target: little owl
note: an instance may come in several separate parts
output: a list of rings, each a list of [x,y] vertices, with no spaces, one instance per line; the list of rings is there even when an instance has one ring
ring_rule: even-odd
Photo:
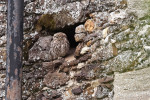
[[[49,54],[50,52],[50,58],[53,59],[53,60],[59,58],[57,57],[62,57],[66,56],[67,52],[68,53],[70,46],[69,42],[65,33],[59,32],[55,34],[54,34],[53,38],[51,42],[50,49]]]
[[[29,61],[36,61],[40,60],[45,61],[51,61],[57,59],[58,57],[62,57],[66,56],[67,52],[68,54],[69,49],[70,45],[69,47],[69,42],[65,33],[60,32],[55,34],[54,34],[53,38],[52,36],[40,37],[38,40],[29,51]]]

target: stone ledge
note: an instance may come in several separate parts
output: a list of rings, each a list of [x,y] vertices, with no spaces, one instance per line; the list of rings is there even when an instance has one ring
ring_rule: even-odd
[[[150,67],[148,68],[143,69],[135,71],[134,71],[123,73],[115,73],[114,88],[114,100],[150,100],[150,74],[149,76],[150,71]]]

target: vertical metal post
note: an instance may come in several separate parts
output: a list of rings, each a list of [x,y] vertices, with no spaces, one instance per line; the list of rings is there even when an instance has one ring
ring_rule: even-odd
[[[5,100],[21,100],[21,88],[22,70],[22,53],[23,35],[23,14],[24,4],[24,0],[8,0],[8,9],[7,29],[7,53],[6,70],[6,94]]]

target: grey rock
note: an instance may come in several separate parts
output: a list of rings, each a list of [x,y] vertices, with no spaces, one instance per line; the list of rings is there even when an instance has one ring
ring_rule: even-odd
[[[80,55],[81,50],[84,46],[84,43],[79,43],[77,47],[76,48],[74,55],[75,57],[79,57]]]
[[[69,77],[64,73],[60,73],[56,72],[52,73],[50,72],[45,76],[44,81],[44,83],[49,87],[55,89],[60,87],[61,86],[65,85],[66,83],[69,79]]]
[[[79,82],[85,80],[90,80],[94,79],[99,78],[99,74],[102,70],[100,66],[95,64],[88,64],[90,65],[86,65],[82,68],[80,73],[76,73],[74,77],[75,77],[75,79]]]
[[[144,50],[150,55],[150,46],[144,46]]]
[[[97,61],[95,60],[99,61],[97,60],[102,61],[104,60],[104,61],[108,59],[109,59],[114,56],[113,53],[113,47],[111,43],[110,43],[106,46],[102,46],[102,48],[97,48],[96,50],[92,55],[91,61]]]
[[[55,0],[56,1],[50,0],[46,0],[45,2],[40,0],[36,0],[38,1],[28,3],[25,8],[25,12],[30,13],[28,14],[34,13],[39,15],[45,13],[43,14],[48,14],[53,16],[50,20],[55,22],[55,25],[56,27],[52,29],[57,29],[62,28],[66,26],[74,25],[76,23],[82,22],[86,20],[87,19],[87,15],[93,12],[98,11],[103,11],[114,10],[115,6],[115,2],[111,0],[107,1],[100,1],[98,0],[94,1],[84,0],[66,1],[68,0],[63,1]]]
[[[76,88],[72,89],[72,93],[75,95],[80,95],[83,91],[81,87]]]
[[[1,83],[0,88],[0,99],[4,98],[5,96],[5,76],[4,78],[5,74],[0,74],[0,85]]]
[[[114,98],[112,99],[117,100],[125,100],[129,99],[134,100],[145,100],[149,99],[150,95],[150,86],[149,81],[150,83],[150,78],[149,74],[150,72],[150,68],[144,68],[146,69],[132,71],[130,72],[122,73],[118,74],[120,73],[115,73],[114,86]]]
[[[81,34],[75,34],[74,38],[75,36],[75,41],[78,42],[79,42],[83,41],[86,35],[83,33],[79,33]]]
[[[76,27],[75,32],[76,33],[85,33],[86,32],[84,26],[85,25],[80,25]]]
[[[34,45],[29,51],[29,61],[34,61],[43,60],[48,61],[46,60],[51,60],[49,56],[49,52],[52,39],[52,36],[47,36],[45,37],[40,37],[36,43]]]
[[[129,0],[127,1],[128,5],[128,11],[134,13],[135,14],[140,18],[145,17],[143,16],[148,16],[149,14],[150,8],[149,7],[150,1],[148,0],[131,0],[133,1]],[[139,5],[140,5],[140,6],[139,7]]]
[[[97,90],[95,96],[96,98],[101,99],[107,97],[109,94],[110,90],[104,87],[99,86],[98,88],[97,86]]]

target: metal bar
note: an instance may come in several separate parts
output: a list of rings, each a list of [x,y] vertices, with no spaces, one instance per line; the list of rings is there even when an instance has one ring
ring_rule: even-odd
[[[21,94],[22,96],[21,90],[23,89],[21,89],[22,71],[22,53],[23,35],[23,14],[24,4],[24,0],[8,0],[7,19],[8,17],[7,22],[7,53],[6,70],[6,93],[5,100],[21,100]]]

